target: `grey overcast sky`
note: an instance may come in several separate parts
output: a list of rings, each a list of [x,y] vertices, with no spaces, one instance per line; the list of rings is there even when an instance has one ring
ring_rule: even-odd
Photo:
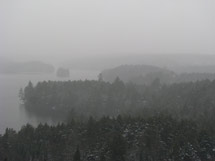
[[[49,59],[58,60],[71,59],[77,57],[101,55],[127,54],[130,53],[148,54],[152,53],[161,54],[177,54],[181,53],[198,54],[215,54],[215,0],[0,0],[0,54],[4,57],[16,59]]]

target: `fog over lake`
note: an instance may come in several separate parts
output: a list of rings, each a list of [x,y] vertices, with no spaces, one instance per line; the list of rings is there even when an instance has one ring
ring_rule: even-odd
[[[19,96],[18,96],[20,88],[24,88],[28,83],[30,80],[35,85],[38,81],[57,80],[77,80],[82,79],[80,80],[91,79],[97,79],[98,71],[81,71],[75,70],[77,71],[70,71],[70,78],[59,78],[54,75],[56,74],[4,74],[0,74],[0,92],[1,90],[0,97],[0,133],[3,133],[7,127],[9,128],[13,128],[17,130],[23,125],[27,123],[32,123],[30,124],[36,125],[40,122],[44,123],[45,122],[51,124],[55,123],[53,121],[47,118],[45,119],[41,118],[37,118],[33,116],[30,116],[24,112],[26,111],[21,107],[20,106],[21,101],[19,100]]]

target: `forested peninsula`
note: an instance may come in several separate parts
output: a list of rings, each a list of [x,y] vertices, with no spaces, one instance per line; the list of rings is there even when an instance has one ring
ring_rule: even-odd
[[[214,126],[215,102],[215,81],[208,80],[193,82],[176,83],[167,85],[160,83],[159,79],[155,79],[151,85],[138,85],[130,83],[124,83],[117,77],[113,83],[105,82],[101,79],[96,81],[44,81],[34,85],[30,82],[24,89],[20,90],[20,98],[26,110],[32,114],[49,117],[61,119],[62,122],[55,126],[51,126],[46,124],[41,124],[36,127],[29,125],[25,125],[18,132],[8,128],[3,135],[0,135],[0,161],[4,161],[8,160],[13,161],[88,161],[192,161],[213,161],[215,158],[215,130]]]

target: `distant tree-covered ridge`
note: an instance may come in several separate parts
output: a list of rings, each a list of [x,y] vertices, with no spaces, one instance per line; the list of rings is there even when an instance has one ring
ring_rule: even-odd
[[[139,85],[139,79],[141,79],[141,84],[150,84],[154,79],[158,78],[163,82],[169,83],[167,82],[174,77],[175,73],[167,69],[162,68],[154,66],[148,65],[122,65],[112,69],[108,69],[101,72],[102,78],[103,76],[104,81],[113,82],[118,76],[124,83],[131,82],[138,83]]]
[[[144,85],[149,85],[156,79],[160,79],[161,84],[168,84],[186,82],[191,82],[199,81],[207,79],[211,80],[215,80],[215,74],[214,72],[206,73],[202,72],[200,73],[196,73],[192,72],[186,73],[187,71],[186,70],[181,73],[177,73],[171,70],[154,66],[148,65],[122,65],[115,68],[104,70],[100,73],[100,76],[102,76],[103,80],[109,82],[113,82],[118,76],[123,82],[127,83],[130,82],[141,85],[146,84]],[[195,67],[201,71],[201,67]]]
[[[9,74],[32,74],[49,73],[53,73],[54,71],[54,67],[52,65],[37,61],[30,61],[26,62],[5,62],[0,64],[0,73]]]
[[[7,129],[3,135],[0,135],[0,161],[8,160],[9,161],[215,161],[215,135],[214,126],[210,127],[208,123],[201,126],[198,121],[184,120],[178,120],[166,115],[157,115],[146,119],[142,118],[123,117],[119,116],[116,118],[103,117],[98,120],[90,117],[88,121],[83,122],[73,120],[67,124],[60,124],[56,126],[40,125],[35,128],[30,125],[23,126],[20,131],[17,132],[12,129]]]
[[[174,117],[179,119],[184,118],[189,118],[193,119],[206,118],[214,119],[215,111],[215,81],[206,80],[202,81],[182,83],[168,85],[164,85],[160,83],[159,79],[154,80],[151,85],[137,85],[129,83],[125,84],[118,78],[112,83],[105,82],[101,80],[97,81],[49,81],[40,82],[34,86],[31,82],[24,88],[25,89],[20,91],[20,97],[24,104],[26,110],[31,113],[38,115],[47,116],[55,118],[70,119],[85,119],[91,116],[98,118],[105,116],[115,117],[119,115],[142,116],[152,116],[158,113],[167,113]]]

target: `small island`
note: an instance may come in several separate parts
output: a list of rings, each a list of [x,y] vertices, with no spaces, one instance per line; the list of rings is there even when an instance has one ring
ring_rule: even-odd
[[[64,68],[60,67],[60,69],[59,67],[56,73],[57,77],[66,78],[68,78],[70,76],[70,72],[69,69]]]

